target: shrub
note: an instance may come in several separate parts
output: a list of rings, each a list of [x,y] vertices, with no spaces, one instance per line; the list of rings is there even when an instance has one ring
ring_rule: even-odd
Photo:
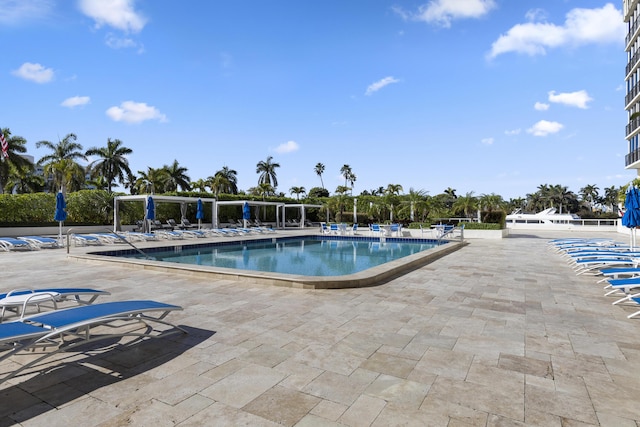
[[[502,224],[492,223],[481,223],[472,222],[468,222],[464,223],[464,229],[475,230],[500,230],[504,228],[500,225]]]

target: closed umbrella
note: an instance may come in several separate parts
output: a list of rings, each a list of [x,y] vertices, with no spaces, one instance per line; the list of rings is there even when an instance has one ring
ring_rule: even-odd
[[[354,198],[353,203],[353,224],[357,224],[358,223],[357,210],[357,200],[358,199]]]
[[[625,199],[625,212],[621,221],[624,226],[630,229],[630,245],[632,249],[635,246],[636,240],[636,228],[640,226],[640,190],[632,185],[627,191]]]
[[[204,217],[204,212],[203,203],[201,199],[198,199],[197,203],[196,218],[198,221],[198,229],[202,228],[201,227],[201,221]]]
[[[246,228],[251,217],[251,213],[249,204],[246,202],[244,202],[243,207],[243,215],[244,227]]]
[[[63,193],[59,192],[56,197],[56,207],[54,216],[54,220],[59,222],[59,236],[60,244],[62,244],[62,223],[66,220],[67,216],[66,207],[66,202]]]
[[[153,199],[150,195],[147,199],[146,214],[145,218],[149,228],[148,231],[151,231],[150,221],[155,219],[155,210],[154,201]]]

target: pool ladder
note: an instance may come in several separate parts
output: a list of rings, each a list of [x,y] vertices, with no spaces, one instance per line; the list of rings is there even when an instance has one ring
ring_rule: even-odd
[[[134,244],[118,233],[107,228],[104,228],[104,231],[107,231],[110,235],[114,235],[125,243],[129,245],[146,259],[149,260],[154,260],[155,258],[148,255],[143,251],[139,248],[134,245]],[[70,233],[74,228],[67,229],[66,238],[67,254],[69,254],[70,248]]]

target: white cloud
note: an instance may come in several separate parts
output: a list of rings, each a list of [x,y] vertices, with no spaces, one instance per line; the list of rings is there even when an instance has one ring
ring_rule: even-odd
[[[132,101],[125,101],[119,106],[114,106],[109,108],[106,113],[111,119],[118,122],[121,121],[128,123],[139,123],[148,120],[157,120],[161,122],[166,121],[166,116],[157,109],[155,107],[149,106],[145,103],[140,103]]]
[[[54,71],[50,68],[46,68],[38,63],[30,63],[28,62],[21,65],[19,69],[13,71],[12,73],[16,76],[24,79],[33,81],[37,83],[45,83],[49,82],[53,79],[54,75]]]
[[[61,104],[61,106],[71,108],[88,104],[90,101],[90,97],[86,96],[76,96],[65,99]]]
[[[293,152],[298,150],[299,149],[299,145],[294,141],[288,141],[288,142],[281,144],[277,147],[276,147],[275,151],[280,154]]]
[[[487,138],[483,138],[481,141],[482,144],[487,145],[492,145],[494,143],[494,139],[493,137],[489,137]]]
[[[451,21],[456,19],[475,18],[479,18],[488,13],[491,9],[495,7],[495,0],[432,0],[428,3],[423,5],[418,8],[417,12],[408,12],[398,7],[392,9],[405,20],[411,20],[422,21],[435,24],[447,28],[451,26]]]
[[[393,83],[397,83],[400,81],[391,76],[388,76],[368,86],[366,90],[365,95],[371,95],[386,86]]]
[[[146,24],[147,20],[143,15],[134,10],[135,0],[79,0],[79,7],[81,12],[94,20],[97,28],[106,25],[125,32],[132,33],[136,33],[142,30]]]
[[[105,44],[109,47],[113,49],[137,48],[139,53],[141,53],[144,51],[144,47],[140,44],[134,40],[128,37],[119,37],[109,32],[105,38]]]
[[[53,8],[54,3],[49,0],[0,0],[0,24],[5,25],[19,25],[27,21],[32,21],[49,16],[50,13]]]
[[[523,53],[533,55],[545,54],[547,49],[568,45],[573,46],[595,43],[621,43],[624,39],[626,31],[621,12],[613,4],[609,3],[601,8],[590,9],[576,8],[568,12],[564,24],[560,26],[544,22],[532,22],[515,25],[493,43],[488,58],[494,58],[501,54],[511,52]],[[541,17],[538,12],[535,17]]]
[[[534,109],[540,111],[545,111],[549,109],[549,104],[542,103],[540,102],[536,102],[534,105]]]
[[[533,125],[531,128],[527,129],[527,132],[535,136],[547,136],[547,135],[559,132],[563,127],[561,123],[544,120],[541,120]]]
[[[504,133],[509,136],[513,136],[517,135],[521,133],[521,129],[517,128],[519,129],[510,130],[506,130]]]
[[[577,107],[583,109],[588,109],[587,103],[593,100],[584,89],[576,92],[564,93],[560,93],[556,94],[555,91],[551,91],[547,94],[549,95],[548,100],[551,102]]]
[[[532,22],[537,21],[541,21],[546,20],[548,15],[546,11],[543,9],[538,8],[536,9],[530,9],[530,10],[526,12],[525,17],[528,21]]]

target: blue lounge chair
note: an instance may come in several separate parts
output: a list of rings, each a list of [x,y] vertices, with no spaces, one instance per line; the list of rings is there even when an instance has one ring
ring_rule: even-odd
[[[46,248],[57,248],[61,247],[59,243],[58,239],[53,238],[49,237],[35,236],[21,236],[16,238],[19,240],[22,240],[28,243],[32,246],[39,249]]]
[[[32,245],[25,241],[14,238],[8,237],[0,237],[0,248],[6,251],[21,250],[33,250],[34,248]]]
[[[155,338],[179,332],[186,333],[186,330],[163,320],[169,313],[183,308],[179,306],[148,300],[121,301],[75,307],[29,316],[17,321],[0,324],[0,350],[5,349],[5,353],[0,353],[0,363],[18,353],[42,349],[44,354],[29,361],[15,370],[7,373],[0,380],[0,384],[28,369],[39,364],[44,359],[62,351],[69,351],[76,347],[102,340],[128,336],[143,338]],[[94,332],[93,327],[107,326],[108,330],[100,334]],[[173,329],[160,331],[153,327],[154,324],[165,325]],[[132,329],[131,324],[141,323],[141,328]]]
[[[77,246],[98,245],[102,245],[102,242],[98,237],[90,235],[76,234],[71,234],[71,236]]]
[[[600,269],[600,273],[607,278],[600,281],[604,281],[608,279],[615,279],[620,278],[620,276],[640,276],[640,267],[621,267],[617,268],[608,268]]]
[[[158,240],[158,236],[154,233],[148,233],[133,231],[129,232],[127,232],[126,235],[130,240],[141,241],[156,241]]]

